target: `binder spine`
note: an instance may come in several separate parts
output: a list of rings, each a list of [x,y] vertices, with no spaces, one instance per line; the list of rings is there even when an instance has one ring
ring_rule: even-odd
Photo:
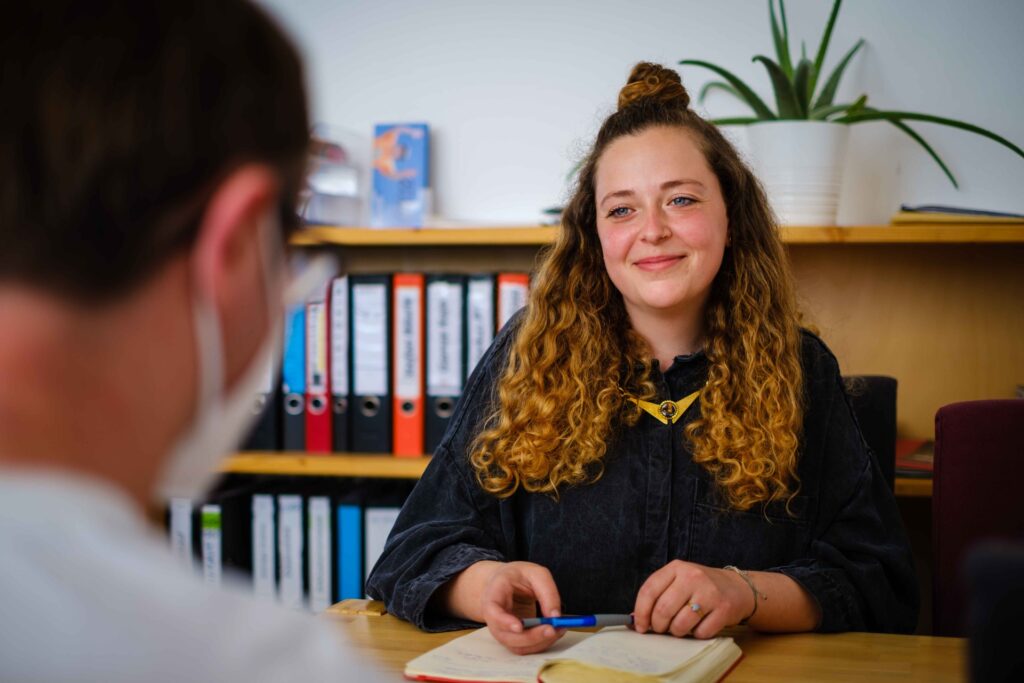
[[[280,598],[283,605],[295,609],[303,609],[303,538],[302,497],[297,495],[278,495],[279,514],[278,527],[278,546],[280,570]]]
[[[464,279],[460,276],[430,276],[427,280],[427,355],[426,374],[427,396],[426,431],[426,452],[433,452],[440,443],[461,393],[464,379],[462,346],[464,317],[463,306]]]
[[[331,540],[332,536],[331,523],[331,508],[329,498],[321,496],[310,497],[308,503],[308,517],[309,521],[308,532],[309,541],[308,556],[308,579],[311,611],[319,613],[327,609],[332,603]]]
[[[363,597],[363,524],[361,506],[354,504],[341,504],[337,506],[338,560],[338,588],[339,600]]]
[[[254,593],[258,598],[275,599],[277,594],[276,576],[275,509],[274,496],[265,494],[254,494],[252,498],[252,564]]]
[[[190,571],[194,571],[192,523],[193,507],[191,499],[185,498],[171,498],[169,502],[169,521],[170,539],[172,554],[179,564]]]
[[[390,393],[391,378],[390,367],[390,275],[352,275],[350,291],[352,365],[351,370],[353,401],[351,412],[351,438],[353,451],[365,453],[392,453],[392,409]]]
[[[345,452],[351,450],[350,432],[350,347],[349,278],[345,276],[336,278],[332,281],[329,299],[330,315],[330,330],[329,334],[330,354],[330,378],[333,452]]]
[[[290,311],[285,334],[284,356],[282,366],[283,434],[282,445],[285,450],[304,451],[306,446],[305,433],[305,339],[306,333],[305,314],[305,303]]]
[[[394,330],[393,337],[393,418],[394,422],[393,451],[396,456],[413,457],[424,455],[424,380],[423,376],[424,346],[424,279],[421,274],[394,274],[393,287],[394,298],[393,305]]]
[[[529,291],[529,276],[524,273],[502,273],[497,276],[498,284],[498,329],[500,330],[516,312],[526,305]]]
[[[329,453],[332,448],[331,428],[332,416],[330,411],[328,381],[328,348],[327,305],[323,300],[308,303],[306,309],[306,395],[305,450],[310,453]]]
[[[495,302],[495,278],[492,274],[472,275],[468,280],[466,295],[466,353],[465,376],[469,377],[493,341],[496,327]]]
[[[207,504],[201,507],[202,545],[202,557],[203,575],[205,584],[219,586],[222,580],[222,522],[221,505]]]

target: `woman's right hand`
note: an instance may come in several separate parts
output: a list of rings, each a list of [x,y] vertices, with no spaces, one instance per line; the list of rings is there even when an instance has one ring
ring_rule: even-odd
[[[543,566],[528,562],[509,562],[480,561],[470,566],[455,578],[446,597],[447,606],[452,613],[486,623],[494,638],[516,654],[530,654],[546,650],[564,634],[564,630],[545,625],[524,629],[520,619],[536,616],[538,602],[543,616],[560,616],[560,597],[550,572]]]

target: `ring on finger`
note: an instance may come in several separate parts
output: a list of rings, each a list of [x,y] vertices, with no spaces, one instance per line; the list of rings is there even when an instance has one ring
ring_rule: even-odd
[[[690,610],[700,616],[703,616],[702,608],[700,604],[696,602],[690,602],[689,605]]]

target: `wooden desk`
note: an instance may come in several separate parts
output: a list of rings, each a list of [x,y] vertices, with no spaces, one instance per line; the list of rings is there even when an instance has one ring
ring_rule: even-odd
[[[919,636],[899,636],[859,633],[836,634],[764,635],[738,628],[730,632],[743,651],[744,658],[726,679],[727,683],[746,683],[772,681],[802,682],[865,681],[872,683],[924,681],[933,682],[966,681],[966,642],[962,639]],[[436,634],[424,633],[409,624],[389,615],[377,616],[328,615],[355,645],[386,670],[394,673],[394,681],[405,680],[402,675],[405,663],[416,656],[468,632],[462,631]]]

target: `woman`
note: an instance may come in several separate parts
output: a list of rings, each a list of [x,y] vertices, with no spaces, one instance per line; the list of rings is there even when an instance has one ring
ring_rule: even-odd
[[[765,631],[848,630],[911,631],[916,623],[918,589],[907,543],[893,497],[866,447],[844,393],[837,361],[820,339],[801,329],[785,254],[761,186],[718,130],[688,109],[689,98],[675,72],[644,62],[634,69],[581,171],[558,238],[541,263],[526,311],[503,331],[472,376],[446,436],[408,502],[368,583],[370,594],[385,600],[391,612],[431,631],[485,622],[498,640],[520,654],[544,650],[561,635],[549,625],[523,630],[519,617],[565,613],[633,612],[636,629],[706,638],[737,622]]]

